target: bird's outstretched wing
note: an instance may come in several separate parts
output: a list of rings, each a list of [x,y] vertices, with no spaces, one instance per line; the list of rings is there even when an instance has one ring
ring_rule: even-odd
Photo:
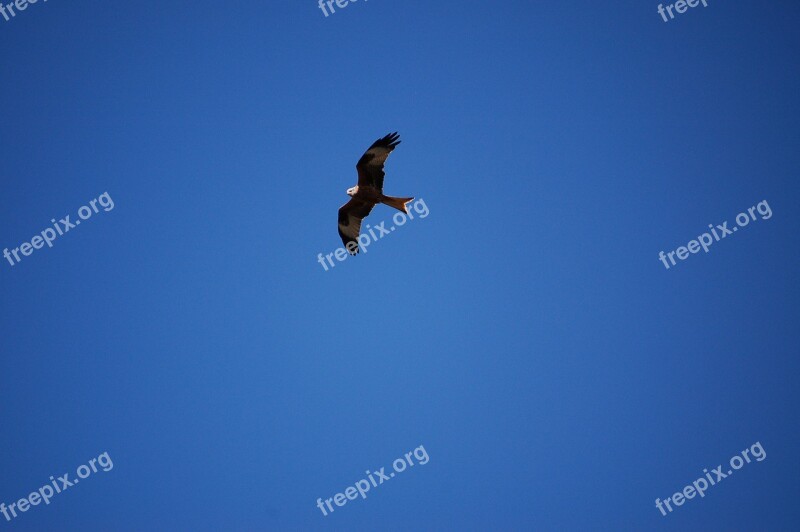
[[[353,198],[341,207],[338,212],[338,232],[348,252],[352,255],[356,255],[359,250],[357,241],[360,231],[362,219],[369,215],[375,204]]]
[[[384,172],[384,164],[389,155],[400,142],[399,138],[399,134],[395,132],[375,141],[359,160],[356,166],[358,173],[358,186],[371,186],[382,192],[385,173]]]

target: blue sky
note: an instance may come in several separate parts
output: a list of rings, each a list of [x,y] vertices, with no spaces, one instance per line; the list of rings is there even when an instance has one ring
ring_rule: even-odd
[[[14,249],[107,191],[114,204],[14,265],[0,261],[2,364],[0,375],[0,502],[9,505],[107,451],[114,464],[8,522],[0,514],[0,530],[663,530],[797,529],[800,482],[798,423],[798,171],[800,164],[797,2],[711,1],[664,23],[654,2],[483,2],[370,0],[355,3],[326,18],[312,0],[280,2],[121,3],[49,0],[0,22],[1,248]],[[335,213],[356,181],[355,162],[376,138],[398,130],[403,142],[388,160],[385,193],[422,198],[430,211],[327,272],[316,259],[339,248]],[[663,517],[653,501],[666,498],[759,441],[767,455]],[[315,505],[422,445],[430,459],[326,516]],[[766,199],[772,213],[668,269],[657,258]],[[379,205],[366,222],[391,221],[392,210]]]

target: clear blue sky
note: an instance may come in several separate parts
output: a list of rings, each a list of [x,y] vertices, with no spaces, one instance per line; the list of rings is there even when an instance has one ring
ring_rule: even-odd
[[[800,134],[799,3],[712,0],[664,23],[654,1],[498,2],[362,0],[326,18],[314,2],[121,2],[41,0],[8,22],[0,18],[0,249],[17,247],[106,191],[115,204],[13,266],[0,258],[0,502],[8,505],[106,451],[115,464],[9,522],[0,515],[1,530],[790,530],[800,521],[798,283]],[[356,181],[354,164],[373,140],[396,129],[404,140],[387,162],[386,193],[422,197],[430,211],[326,273],[316,259],[340,247],[335,213]],[[758,441],[768,458],[752,463],[663,518],[653,501],[667,497]],[[315,505],[422,444],[431,458],[325,517]],[[764,199],[774,212],[667,270],[658,258]],[[367,222],[391,220],[392,210],[379,205]]]

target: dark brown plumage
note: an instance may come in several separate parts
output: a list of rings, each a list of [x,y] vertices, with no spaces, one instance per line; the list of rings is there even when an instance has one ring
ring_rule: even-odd
[[[385,162],[389,155],[400,142],[398,133],[394,132],[375,141],[359,160],[356,166],[358,174],[358,185],[346,191],[353,198],[339,209],[338,218],[338,231],[347,251],[353,255],[359,252],[358,241],[362,221],[372,210],[376,204],[383,203],[406,213],[408,212],[405,205],[415,198],[400,198],[383,195],[383,187],[385,174],[384,169]]]

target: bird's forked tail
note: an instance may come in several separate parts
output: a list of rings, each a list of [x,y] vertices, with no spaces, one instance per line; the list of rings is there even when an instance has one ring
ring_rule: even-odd
[[[414,200],[414,197],[409,197],[405,198],[386,196],[382,196],[381,202],[402,212],[408,214],[408,211],[406,207],[406,204]]]

